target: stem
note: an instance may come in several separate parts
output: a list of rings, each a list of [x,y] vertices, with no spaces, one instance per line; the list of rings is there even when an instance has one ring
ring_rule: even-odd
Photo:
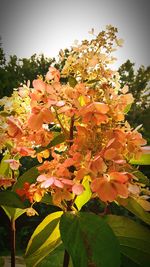
[[[70,128],[70,133],[69,137],[70,145],[71,146],[73,142],[73,134],[74,120],[74,115],[71,119]]]
[[[13,219],[11,219],[11,267],[15,267],[15,242],[16,244],[15,239],[15,231],[16,233],[15,224],[15,220]]]
[[[15,180],[15,174],[13,169],[12,172],[12,179]]]
[[[63,263],[63,267],[68,267],[69,265],[70,256],[69,255],[67,251],[65,250]]]
[[[73,131],[74,121],[74,117],[71,118],[70,129],[70,145],[72,145],[73,137]]]
[[[74,120],[74,115],[71,119],[70,128],[70,132],[69,137],[70,147],[72,146],[73,138],[73,134]],[[66,249],[64,253],[63,267],[68,267],[69,265],[70,256],[67,251]],[[67,210],[67,211],[71,211],[72,209],[71,210],[72,201],[70,204],[68,201]]]

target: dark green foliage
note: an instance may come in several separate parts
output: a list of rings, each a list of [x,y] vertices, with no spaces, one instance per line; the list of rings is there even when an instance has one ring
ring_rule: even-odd
[[[33,54],[30,58],[19,58],[18,59],[16,55],[10,56],[10,57],[7,62],[3,51],[2,47],[0,47],[0,99],[4,96],[9,96],[13,93],[13,88],[17,88],[22,84],[26,83],[29,79],[32,85],[32,81],[39,75],[45,75],[48,70],[48,69],[53,62],[55,62],[55,59],[47,58],[42,54],[40,55]]]
[[[109,224],[119,241],[121,250],[122,258],[122,267],[127,267],[125,266],[134,267],[148,267],[150,262],[150,253],[149,249],[150,243],[150,233],[147,227],[142,226],[142,225],[123,216],[109,215],[105,217],[105,218],[108,224]]]
[[[0,206],[4,205],[5,206],[17,208],[24,209],[25,207],[23,203],[20,199],[18,195],[14,192],[10,191],[1,191],[0,194]]]

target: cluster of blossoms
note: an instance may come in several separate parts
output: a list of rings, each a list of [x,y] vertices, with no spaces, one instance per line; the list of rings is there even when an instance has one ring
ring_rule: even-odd
[[[34,184],[25,183],[24,188],[17,190],[18,194],[24,198],[28,198],[31,202],[40,201],[45,193],[51,194],[53,203],[64,208],[70,203],[73,205],[77,196],[82,194],[85,190],[84,183],[85,178],[88,179],[92,197],[98,197],[105,202],[111,202],[119,198],[128,198],[128,196],[138,197],[145,189],[139,182],[135,174],[135,168],[129,163],[131,159],[140,157],[142,151],[141,148],[146,142],[138,131],[132,128],[125,119],[126,112],[134,100],[132,96],[128,91],[128,86],[120,87],[118,72],[108,67],[114,59],[110,54],[114,49],[115,45],[119,45],[121,41],[116,38],[116,29],[109,26],[106,31],[101,33],[90,41],[85,40],[79,45],[73,46],[69,52],[60,51],[59,66],[59,70],[54,66],[51,65],[44,78],[40,76],[32,82],[33,88],[28,84],[15,90],[11,97],[4,97],[0,102],[3,109],[0,114],[1,123],[0,124],[0,149],[9,155],[10,169],[14,170],[14,165],[19,167],[19,159],[25,156],[36,157],[39,162],[38,170],[39,176]],[[8,181],[10,181],[9,185],[14,182],[14,177],[0,177],[0,185],[4,187],[8,185]],[[51,145],[57,136],[63,139],[60,144]]]

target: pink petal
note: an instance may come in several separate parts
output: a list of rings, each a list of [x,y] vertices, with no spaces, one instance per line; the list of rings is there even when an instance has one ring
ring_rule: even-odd
[[[41,188],[47,188],[51,186],[53,183],[54,185],[54,178],[49,178],[41,184]]]
[[[37,179],[38,182],[42,182],[48,179],[47,178],[46,176],[42,174],[43,175],[39,175]]]
[[[79,195],[83,193],[84,189],[83,185],[79,184],[74,184],[74,186],[72,188],[72,192],[77,195]]]
[[[12,159],[7,159],[9,160],[4,160],[4,162],[9,163],[11,169],[14,170],[18,170],[18,169],[21,164],[20,165],[19,161]]]
[[[66,179],[62,178],[59,180],[61,180],[63,184],[69,185],[73,185],[73,181],[69,179]]]
[[[60,188],[63,188],[64,186],[62,182],[57,179],[55,179],[54,184],[56,186]]]
[[[146,147],[141,147],[142,153],[145,154],[150,154],[150,146],[144,146]]]
[[[119,160],[114,160],[115,163],[120,164],[125,164],[126,162],[126,160],[121,159]]]
[[[56,106],[61,107],[65,105],[65,101],[58,101],[56,104]]]

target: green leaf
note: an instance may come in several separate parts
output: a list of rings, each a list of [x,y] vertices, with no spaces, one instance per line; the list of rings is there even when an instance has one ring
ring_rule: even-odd
[[[26,254],[25,258],[27,266],[32,266],[34,267],[44,258],[59,245],[60,245],[61,241],[59,227],[60,216],[61,217],[63,213],[62,211],[58,211],[51,214],[46,217],[38,226],[35,230],[29,241],[26,252]]]
[[[63,244],[62,244],[59,246],[46,257],[36,266],[39,267],[47,267],[45,266],[49,267],[47,266],[54,267],[62,267],[63,265],[64,249]],[[71,267],[70,264],[68,267],[70,266]]]
[[[89,80],[88,79],[87,84],[91,84],[99,82],[99,80],[93,79],[94,80]]]
[[[41,147],[36,150],[38,152],[40,152],[44,150],[52,147],[62,143],[65,141],[65,135],[63,134],[58,134],[57,136],[56,134],[56,138],[55,136],[52,141],[45,147]]]
[[[150,180],[146,177],[148,176],[146,176],[141,172],[139,170],[135,170],[135,171],[131,173],[138,178],[138,182],[139,182],[148,186],[150,185]]]
[[[10,154],[6,154],[1,161],[0,166],[0,175],[7,176],[8,176],[8,175],[10,171],[9,163],[8,163],[4,161],[10,159]]]
[[[130,111],[132,104],[129,104],[125,107],[124,112],[126,114]]]
[[[72,76],[69,76],[68,81],[70,86],[74,88],[77,83],[76,79]]]
[[[15,115],[15,112],[14,111],[10,112],[5,111],[1,111],[0,114],[1,116],[6,117],[13,115]]]
[[[80,104],[80,106],[84,106],[86,103],[84,98],[83,95],[80,95],[78,99],[78,100]]]
[[[51,205],[53,205],[52,198],[50,194],[49,193],[45,193],[43,197],[40,202]]]
[[[21,216],[22,214],[26,212],[26,209],[12,208],[13,207],[2,206],[2,208],[5,212],[9,219],[10,221],[11,219],[15,220]]]
[[[150,259],[150,232],[147,228],[128,218],[122,216],[110,215],[106,215],[105,219],[112,229],[117,237],[119,241],[121,249],[121,252],[123,256],[123,265],[124,267],[129,266],[129,265],[124,265],[124,261],[126,262],[130,262],[130,266],[147,267],[149,267]]]
[[[150,154],[142,154],[140,158],[138,159],[131,159],[129,163],[131,164],[138,165],[150,165]]]
[[[35,182],[37,177],[38,177],[39,173],[37,169],[38,166],[35,166],[31,168],[18,178],[17,182],[15,183],[13,187],[13,191],[14,191],[19,188],[22,188],[25,182],[31,183],[30,184]]]
[[[150,214],[144,210],[140,204],[134,199],[133,198],[129,198],[125,201],[124,202],[123,206],[128,210],[139,218],[143,221],[149,225],[150,225]]]
[[[60,245],[46,257],[36,266],[38,267],[62,267],[63,265],[64,251],[64,247],[62,243],[60,244],[62,245]],[[73,267],[71,260],[70,258],[69,265],[68,267]]]
[[[81,212],[75,214],[67,212],[61,217],[60,224],[60,228],[61,236],[64,246],[72,258],[73,266],[76,267],[86,267],[90,266],[103,267],[120,267],[120,256],[119,245],[117,240],[113,232],[106,222],[103,219],[96,215],[91,213]]]
[[[15,208],[19,208],[23,209],[26,208],[24,204],[20,199],[18,195],[14,192],[10,191],[3,191],[1,192],[0,193],[0,206],[6,206]]]
[[[60,144],[65,141],[65,135],[64,134],[60,134],[56,136],[50,143],[47,147],[48,148],[50,148],[59,144]]]
[[[81,211],[82,206],[87,203],[90,199],[92,194],[91,191],[89,183],[89,180],[90,176],[85,176],[83,180],[82,186],[83,185],[85,189],[83,193],[81,195],[77,196],[75,203],[79,211],[80,209]]]
[[[6,117],[10,116],[10,113],[9,113],[5,111],[1,111],[0,114],[1,116]]]
[[[53,125],[49,125],[49,127],[50,131],[60,133],[61,131],[61,127],[57,124],[51,124]]]

